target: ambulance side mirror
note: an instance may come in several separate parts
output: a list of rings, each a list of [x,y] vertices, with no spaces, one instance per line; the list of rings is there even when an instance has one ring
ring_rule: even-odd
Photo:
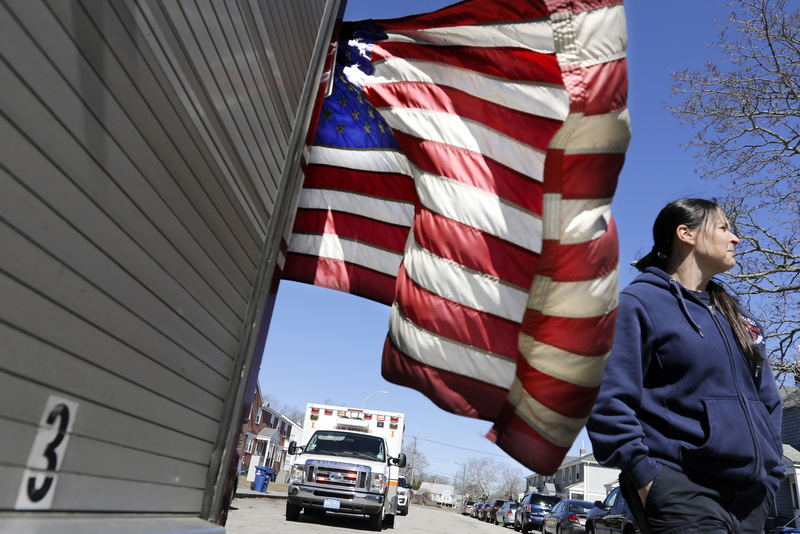
[[[291,455],[295,455],[299,453],[302,449],[303,448],[297,447],[296,441],[291,441],[288,448],[288,454]]]
[[[397,458],[394,458],[393,461],[398,467],[402,468],[406,466],[407,462],[407,458],[405,454],[404,453],[400,453]]]

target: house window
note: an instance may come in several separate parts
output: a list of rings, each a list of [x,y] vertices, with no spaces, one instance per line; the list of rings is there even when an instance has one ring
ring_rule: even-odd
[[[254,439],[252,436],[248,436],[246,444],[245,451],[247,453],[252,453],[253,447]]]
[[[257,409],[256,421],[256,425],[262,424],[261,423],[262,415],[262,411],[259,407],[259,409]]]
[[[563,470],[562,473],[561,481],[564,482],[566,479],[566,470]]]
[[[576,481],[580,480],[580,467],[577,467],[576,470],[576,475],[575,477]]]

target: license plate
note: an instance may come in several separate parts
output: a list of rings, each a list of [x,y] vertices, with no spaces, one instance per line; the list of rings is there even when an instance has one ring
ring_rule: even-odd
[[[336,510],[340,509],[340,500],[338,499],[333,499],[328,498],[324,499],[323,507],[327,509],[331,509]]]

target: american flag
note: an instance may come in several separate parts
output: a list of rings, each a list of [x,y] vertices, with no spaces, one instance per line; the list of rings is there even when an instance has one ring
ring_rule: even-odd
[[[419,390],[446,411],[495,422],[488,436],[515,459],[538,473],[552,474],[559,466],[588,417],[600,383],[611,341],[617,300],[618,244],[610,206],[630,135],[626,104],[625,19],[621,1],[468,0],[434,12],[397,19],[345,24],[340,37],[332,94],[325,99],[309,160],[282,277],[345,291],[391,305],[389,331],[384,347],[382,373],[387,380]]]

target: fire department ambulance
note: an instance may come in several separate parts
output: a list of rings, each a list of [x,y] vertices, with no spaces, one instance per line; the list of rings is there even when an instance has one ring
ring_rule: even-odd
[[[286,512],[287,521],[296,521],[303,510],[308,514],[322,514],[326,511],[357,514],[363,514],[369,517],[372,530],[381,530],[383,525],[392,526],[398,509],[397,494],[399,468],[406,466],[406,456],[401,451],[405,414],[308,403],[305,416],[302,445],[290,442],[289,455],[297,455],[291,473]]]

